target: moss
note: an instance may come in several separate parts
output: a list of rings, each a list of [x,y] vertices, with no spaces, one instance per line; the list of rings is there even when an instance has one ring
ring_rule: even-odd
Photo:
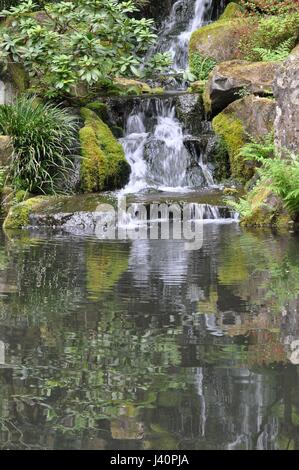
[[[203,102],[205,111],[207,115],[210,115],[212,110],[212,104],[210,94],[209,85],[209,81],[207,81],[203,89]]]
[[[193,32],[190,40],[189,47],[189,52],[191,53],[197,51],[197,47],[200,43],[208,41],[212,37],[210,36],[216,37],[218,34],[218,32],[225,32],[225,30],[231,30],[235,21],[233,20],[229,20],[225,19],[220,19],[210,24],[204,26]],[[237,19],[236,24],[239,24],[239,21]]]
[[[26,72],[21,64],[14,63],[10,63],[8,69],[8,71],[14,84],[16,88],[19,93],[23,93],[28,87],[28,78]]]
[[[152,88],[150,93],[153,94],[163,94],[165,91],[166,90],[162,87],[154,87],[156,88]]]
[[[148,94],[152,93],[152,89],[151,88],[148,84],[134,79],[130,79],[119,77],[115,79],[114,78],[114,83],[118,88],[118,89],[127,94],[138,95],[144,94]]]
[[[252,191],[248,193],[246,198],[249,209],[246,212],[241,218],[241,224],[245,226],[270,226],[281,227],[288,226],[288,224],[292,222],[291,218],[284,208],[282,201],[278,197],[274,195],[269,187],[259,184]]]
[[[196,81],[192,83],[191,84],[190,89],[188,89],[189,92],[194,93],[198,93],[203,94],[206,82],[202,80],[198,81]]]
[[[101,116],[107,113],[107,106],[105,103],[98,101],[94,101],[96,102],[92,102],[86,105],[86,109],[87,108],[95,112]]]
[[[113,135],[108,126],[91,110],[87,108],[81,108],[81,114],[85,121],[85,125],[79,132],[83,159],[81,166],[81,186],[84,192],[89,192],[120,188],[127,183],[130,172],[130,167],[126,160],[122,146]]]
[[[253,168],[250,168],[245,160],[239,154],[246,141],[246,134],[242,122],[232,114],[228,115],[224,111],[213,119],[212,124],[215,133],[221,137],[227,149],[229,157],[231,170],[231,176],[244,183],[248,181],[253,175]]]
[[[39,196],[37,197],[31,198],[25,201],[15,205],[11,207],[6,218],[5,218],[3,226],[4,229],[16,229],[28,226],[29,224],[29,217],[31,212],[35,209],[40,206],[49,199],[45,196]]]
[[[220,15],[220,20],[226,19],[232,19],[239,15],[243,13],[244,9],[238,4],[234,2],[230,2],[225,9],[225,10],[221,16]]]

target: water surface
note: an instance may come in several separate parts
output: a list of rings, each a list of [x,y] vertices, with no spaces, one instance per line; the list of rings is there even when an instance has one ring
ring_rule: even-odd
[[[0,265],[0,444],[2,449],[71,449],[299,449],[299,312],[299,236],[294,233],[275,234],[271,231],[244,231],[236,224],[210,224],[205,225],[203,249],[196,251],[185,251],[181,241],[144,240],[113,242],[67,235],[30,233],[25,231],[8,233],[1,236]]]

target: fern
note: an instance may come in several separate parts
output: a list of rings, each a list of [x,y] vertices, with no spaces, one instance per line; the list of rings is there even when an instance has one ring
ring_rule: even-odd
[[[258,162],[261,166],[256,170],[260,176],[260,183],[268,187],[281,198],[291,215],[297,216],[299,213],[299,156],[289,155],[283,158],[276,154],[272,136],[270,135],[262,143],[252,142],[245,145],[239,154],[249,160]]]
[[[281,61],[286,59],[294,46],[294,40],[293,38],[289,38],[283,42],[275,49],[268,49],[261,47],[256,47],[252,49],[253,52],[257,54],[262,61]]]

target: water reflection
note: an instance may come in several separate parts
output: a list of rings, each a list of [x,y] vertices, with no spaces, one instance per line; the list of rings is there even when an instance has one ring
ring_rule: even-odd
[[[298,376],[299,350],[299,237],[295,234],[276,235],[271,232],[242,231],[237,225],[210,225],[205,226],[203,250],[185,252],[180,241],[103,242],[96,239],[54,235],[39,235],[22,232],[3,235],[0,252],[0,443],[2,448],[189,449],[299,449],[299,389]]]

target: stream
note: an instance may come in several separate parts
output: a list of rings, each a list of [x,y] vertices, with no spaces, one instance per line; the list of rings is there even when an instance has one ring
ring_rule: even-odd
[[[101,239],[92,233],[88,234],[31,229],[0,233],[0,449],[108,449],[127,450],[146,449],[165,450],[210,449],[245,450],[299,449],[299,234],[290,230],[281,234],[269,229],[242,229],[236,214],[221,203],[221,190],[214,177],[212,164],[199,135],[187,128],[179,118],[176,107],[177,97],[182,91],[172,92],[164,96],[135,100],[125,115],[125,135],[120,139],[132,170],[129,184],[115,195],[119,198],[127,197],[136,209],[132,217],[137,217],[140,205],[186,203],[190,205],[194,222],[201,223],[202,247],[187,250],[183,238]],[[212,0],[177,0],[173,5],[169,21],[161,26],[157,51],[171,50],[177,70],[185,67],[190,33],[211,19]],[[209,132],[209,123],[204,123],[204,130]],[[133,224],[130,217],[123,224]]]

